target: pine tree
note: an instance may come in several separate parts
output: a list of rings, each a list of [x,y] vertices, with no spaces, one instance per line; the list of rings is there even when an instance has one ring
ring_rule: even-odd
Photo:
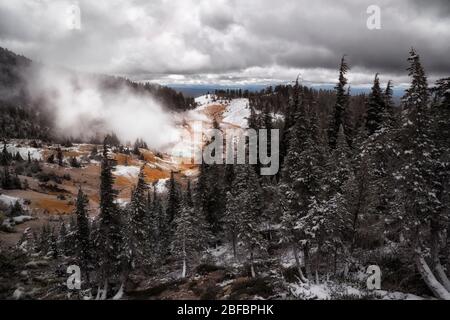
[[[248,254],[248,261],[250,265],[252,277],[256,276],[254,265],[254,257],[257,252],[263,252],[266,248],[267,243],[261,232],[262,221],[261,217],[262,209],[262,191],[256,174],[251,165],[239,165],[235,166],[235,177],[232,190],[229,194],[227,202],[226,230],[231,231],[231,228],[237,226],[236,231],[230,233],[231,241],[236,241],[234,232],[237,232],[237,239],[241,241]]]
[[[441,212],[438,213],[443,219],[442,223],[446,233],[445,242],[442,254],[442,261],[446,266],[448,271],[450,266],[450,180],[450,124],[448,120],[450,116],[450,78],[445,78],[437,81],[436,86],[433,90],[434,96],[432,107],[432,137],[436,146],[435,161],[435,170],[438,174],[435,180],[435,186],[437,191],[436,195],[441,204]]]
[[[77,220],[76,227],[77,225],[76,234],[76,241],[75,250],[78,262],[83,271],[88,275],[88,266],[90,262],[91,258],[90,233],[89,221],[87,208],[89,201],[87,196],[83,192],[80,187],[77,197],[76,202],[76,207],[75,211]]]
[[[328,179],[329,183],[328,193],[331,194],[338,192],[342,193],[342,187],[350,175],[352,169],[350,159],[351,155],[351,151],[347,142],[344,132],[343,125],[339,129],[335,150],[333,149],[327,166],[328,168],[329,175]]]
[[[383,117],[385,114],[385,103],[381,89],[378,75],[376,73],[373,86],[370,94],[368,99],[367,106],[366,127],[370,136],[378,130],[380,130],[383,125]]]
[[[200,172],[195,194],[197,207],[202,213],[209,225],[213,236],[217,236],[222,230],[222,223],[224,212],[225,202],[223,172],[222,167],[214,164],[210,165],[203,162],[200,166]]]
[[[442,205],[437,196],[438,190],[436,183],[439,179],[437,175],[436,155],[438,151],[434,142],[431,138],[431,111],[429,107],[430,98],[427,79],[418,54],[412,48],[408,60],[410,64],[408,69],[411,80],[411,86],[406,91],[402,100],[404,111],[400,132],[401,146],[400,167],[396,175],[399,181],[405,202],[405,221],[409,229],[408,240],[414,250],[414,256],[417,267],[427,285],[437,297],[450,299],[450,283],[444,273],[439,272],[442,268],[439,257],[440,251],[440,235],[443,229],[442,222],[446,217],[442,215]],[[429,250],[431,254],[431,273],[423,253]],[[447,285],[449,289],[445,289],[443,285]]]
[[[157,240],[155,244],[155,253],[159,255],[160,257],[164,257],[167,253],[170,242],[171,241],[170,226],[167,216],[162,205],[161,200],[156,191],[155,187],[153,191],[152,211],[152,215],[155,220],[155,225],[154,229],[156,230],[155,237]]]
[[[19,152],[16,152],[15,157],[14,155],[14,160],[18,162],[23,162],[23,158],[21,156]]]
[[[7,149],[6,141],[4,141],[4,143],[0,159],[0,165],[4,166],[8,166],[10,162],[11,158],[11,156]]]
[[[5,166],[4,166],[3,170],[2,183],[2,188],[5,189],[11,189],[13,184],[12,181],[10,174],[9,167]]]
[[[125,268],[129,261],[128,252],[126,245],[123,222],[120,209],[116,205],[116,199],[117,191],[113,188],[114,180],[112,173],[114,166],[113,161],[108,158],[108,146],[104,142],[103,153],[103,157],[101,165],[100,188],[100,209],[98,225],[96,232],[95,244],[98,264],[98,269],[100,285],[103,285],[103,289],[107,292],[109,282],[123,281],[125,279],[120,279],[123,275]]]
[[[172,172],[171,170],[170,180],[169,178],[168,197],[168,203],[166,211],[167,217],[168,215],[168,220],[169,224],[173,224],[172,223],[180,211],[181,200],[180,197],[180,192],[178,184],[175,179],[173,170]]]
[[[159,234],[158,221],[158,212],[154,210],[154,200],[152,200],[151,192],[149,188],[147,188],[146,213],[146,217],[147,229],[146,227],[148,241],[149,245],[149,252],[151,250],[152,258],[155,258],[158,251]],[[157,197],[154,189],[155,194],[154,199],[156,200]]]
[[[227,193],[226,202],[226,208],[224,218],[224,228],[225,234],[230,241],[232,245],[233,253],[234,257],[237,258],[237,246],[239,230],[240,225],[242,218],[241,219],[240,204],[238,198],[231,187]]]
[[[300,265],[299,252],[303,250],[307,258],[310,244],[307,237],[302,229],[297,227],[300,220],[309,214],[315,214],[310,212],[310,206],[321,198],[323,192],[321,188],[322,182],[322,168],[325,162],[326,150],[323,144],[318,127],[315,111],[311,111],[311,115],[307,117],[305,107],[301,107],[297,114],[297,120],[292,132],[293,134],[289,143],[289,149],[283,167],[282,179],[280,185],[280,190],[282,211],[281,224],[282,241],[287,244],[292,248],[300,278],[305,281]],[[308,267],[307,277],[312,277]],[[309,261],[304,261],[308,266]]]
[[[231,191],[232,185],[234,178],[234,165],[227,165],[225,166],[224,175],[224,192],[228,192]]]
[[[69,251],[67,247],[67,234],[68,234],[65,223],[62,221],[61,221],[59,229],[58,237],[57,241],[59,248],[60,253],[64,254],[62,255],[67,255]]]
[[[335,88],[336,92],[336,102],[334,108],[332,117],[329,126],[328,137],[329,143],[331,148],[335,148],[337,144],[337,140],[339,131],[341,126],[344,128],[344,132],[346,133],[347,125],[345,122],[346,113],[348,108],[349,100],[349,95],[345,88],[347,84],[347,79],[345,76],[349,69],[347,62],[345,60],[345,56],[342,56],[341,63],[339,73],[339,82]]]
[[[58,243],[57,238],[55,234],[55,230],[53,228],[50,232],[49,239],[50,246],[49,247],[51,255],[53,259],[57,259],[59,255],[58,247]]]
[[[132,193],[131,201],[129,211],[130,209],[130,219],[129,223],[130,233],[130,245],[132,257],[131,258],[132,267],[137,268],[141,268],[150,265],[151,261],[151,238],[148,236],[151,234],[150,230],[148,210],[146,203],[146,192],[147,186],[144,179],[144,165],[139,172],[137,184]]]
[[[49,225],[47,224],[42,226],[41,233],[39,239],[39,247],[41,255],[47,255],[51,248],[51,238],[50,240],[51,234],[51,229]]]
[[[181,258],[182,262],[182,278],[186,277],[188,270],[188,265],[189,261],[196,257],[202,250],[206,249],[208,241],[208,233],[205,221],[204,221],[203,216],[196,211],[194,209],[190,186],[190,182],[188,182],[188,187],[182,201],[181,210],[179,215],[177,215],[174,221],[175,229],[172,245],[172,253],[176,256]]]
[[[282,129],[279,150],[280,156],[279,160],[281,164],[284,164],[286,155],[288,154],[289,144],[291,137],[290,133],[296,122],[296,115],[300,108],[300,95],[301,89],[299,83],[299,76],[298,76],[292,89],[292,93],[285,111],[284,118],[285,118]],[[281,177],[281,170],[279,175]]]
[[[396,125],[395,122],[395,111],[394,109],[395,107],[393,99],[393,85],[391,80],[389,80],[386,87],[384,94],[384,103],[385,107],[383,116],[383,120],[384,126],[390,128]]]
[[[63,166],[64,164],[63,162],[64,158],[63,153],[60,147],[58,147],[57,150],[57,156],[58,164],[59,166]]]
[[[19,216],[24,214],[25,212],[20,202],[19,201],[15,201],[10,207],[8,216],[10,217],[14,217]]]

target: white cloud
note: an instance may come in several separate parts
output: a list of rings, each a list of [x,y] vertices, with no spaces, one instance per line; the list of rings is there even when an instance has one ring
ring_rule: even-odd
[[[365,77],[353,76],[356,82],[371,78],[375,72],[383,72],[389,77],[396,77],[405,69],[407,52],[412,45],[422,54],[426,69],[434,74],[445,73],[450,67],[447,57],[450,40],[449,17],[441,14],[449,7],[448,2],[442,1],[430,3],[419,0],[379,0],[382,16],[382,30],[372,32],[366,28],[366,7],[374,1],[286,0],[275,3],[270,0],[170,0],[134,0],[80,0],[82,28],[74,31],[67,28],[67,7],[73,0],[3,0],[0,5],[0,45],[42,61],[88,71],[121,74],[136,78],[159,74],[163,80],[172,74],[184,75],[186,81],[209,81],[214,73],[221,79],[249,75],[247,81],[264,81],[268,78],[287,80],[300,71],[311,80],[329,82],[335,80],[335,71],[341,55],[348,54],[350,64],[368,73]]]

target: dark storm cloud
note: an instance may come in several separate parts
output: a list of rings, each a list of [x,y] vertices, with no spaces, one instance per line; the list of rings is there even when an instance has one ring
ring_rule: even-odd
[[[60,64],[91,71],[121,74],[137,79],[158,77],[165,81],[225,81],[233,79],[252,81],[272,79],[287,80],[301,72],[308,81],[319,82],[334,81],[340,57],[346,53],[352,68],[351,79],[355,84],[371,82],[375,71],[400,82],[405,80],[406,59],[409,49],[413,46],[420,52],[426,69],[434,78],[450,72],[450,14],[450,1],[400,0],[344,0],[340,1],[322,0],[311,1],[301,0],[249,0],[245,1],[227,0],[133,0],[70,1],[66,0],[5,0],[0,5],[0,45],[49,63]],[[82,29],[74,31],[67,28],[67,6],[72,3],[79,3],[82,15]],[[369,30],[366,26],[368,5],[377,4],[381,10],[381,30]]]

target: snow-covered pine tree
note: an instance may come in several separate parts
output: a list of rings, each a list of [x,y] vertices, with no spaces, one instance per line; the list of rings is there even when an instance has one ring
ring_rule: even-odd
[[[150,230],[151,226],[149,223],[149,214],[146,202],[147,201],[146,196],[147,187],[144,174],[144,166],[141,167],[138,177],[137,184],[132,193],[131,201],[129,209],[129,237],[131,253],[131,262],[132,268],[142,269],[149,266],[152,261],[151,246],[152,248],[152,239]]]
[[[155,236],[156,240],[154,249],[156,255],[160,257],[164,257],[168,252],[169,245],[171,240],[170,227],[169,222],[160,198],[155,187],[153,190],[153,197],[151,213],[155,220]]]
[[[234,165],[229,164],[231,165],[225,165],[224,176],[224,192],[226,193],[230,191],[232,187],[233,179],[234,181]]]
[[[207,248],[208,238],[208,229],[205,221],[202,215],[198,211],[194,210],[193,202],[190,185],[188,181],[188,187],[186,192],[183,197],[180,213],[174,219],[175,230],[172,243],[172,252],[175,256],[180,258],[182,262],[182,268],[181,277],[185,278],[187,275],[190,262],[197,258],[200,253]]]
[[[327,166],[328,172],[329,173],[327,181],[328,181],[328,195],[332,195],[338,192],[342,194],[342,187],[350,175],[352,170],[351,161],[351,151],[348,145],[345,135],[344,131],[343,126],[340,126],[336,142],[336,146],[334,150],[332,150]]]
[[[302,176],[307,177],[316,171],[316,175],[309,178],[315,184],[306,183],[305,187],[310,189],[309,193],[305,193],[310,197],[304,198],[302,208],[302,215],[295,221],[294,228],[302,232],[303,236],[300,240],[307,240],[317,246],[316,261],[316,277],[319,272],[319,262],[324,254],[333,254],[336,258],[338,250],[343,249],[344,241],[344,234],[343,230],[348,230],[349,225],[350,205],[349,200],[346,196],[347,190],[351,184],[349,179],[353,178],[353,171],[350,160],[350,150],[345,137],[342,124],[341,124],[338,134],[335,148],[329,157],[315,164],[317,165],[301,169]],[[325,152],[321,152],[305,160],[313,163],[310,159],[314,159],[321,155],[324,156]],[[308,274],[309,262],[306,258],[305,265],[307,273],[307,277],[311,279],[311,274]],[[316,185],[316,188],[311,189],[311,185]],[[300,155],[301,158],[306,156]],[[322,164],[326,161],[326,165]]]
[[[366,122],[366,126],[368,134],[371,135],[381,128],[383,124],[383,117],[385,114],[385,100],[384,100],[380,85],[378,74],[376,74],[374,80],[373,86],[369,95],[366,110],[367,108]]]
[[[292,93],[288,104],[285,109],[284,116],[284,120],[283,127],[281,131],[281,135],[279,149],[279,160],[283,167],[285,162],[285,158],[287,154],[289,149],[289,145],[291,137],[291,132],[296,122],[296,114],[300,108],[300,104],[302,100],[300,96],[302,91],[299,84],[299,75],[296,79],[294,86],[292,88]],[[279,178],[283,174],[281,169],[279,172]]]
[[[225,235],[230,241],[232,246],[234,258],[237,259],[237,246],[239,230],[240,221],[242,220],[241,217],[240,204],[237,197],[234,193],[232,187],[227,193],[226,204],[226,208],[224,216],[224,231]]]
[[[53,259],[57,259],[59,255],[57,239],[54,228],[53,227],[50,231],[49,238],[49,249],[50,251],[48,253]]]
[[[336,147],[339,131],[342,126],[347,135],[346,128],[345,118],[348,107],[349,101],[349,96],[347,92],[346,86],[348,82],[347,78],[345,76],[349,70],[349,66],[345,60],[345,54],[341,60],[339,72],[339,81],[335,88],[336,92],[336,101],[330,121],[328,132],[328,139],[330,147],[334,149]]]
[[[102,288],[105,298],[107,295],[109,283],[116,284],[120,281],[123,283],[123,279],[125,267],[129,262],[129,252],[126,239],[124,232],[123,218],[120,209],[117,207],[116,200],[117,191],[113,188],[114,184],[114,178],[112,173],[114,166],[113,162],[108,155],[108,147],[105,140],[103,148],[103,158],[101,164],[100,189],[100,209],[98,225],[95,236],[95,245],[98,267],[98,274],[99,288]]]
[[[91,261],[90,229],[89,225],[88,210],[87,205],[88,207],[89,200],[80,187],[77,195],[75,212],[77,220],[76,227],[76,237],[75,252],[78,264],[83,272],[87,275],[89,274],[88,268]]]
[[[12,159],[11,155],[7,150],[7,146],[6,141],[4,141],[3,146],[3,147],[0,159],[0,165],[4,166],[8,166],[10,162]]]
[[[441,204],[441,211],[438,215],[442,217],[442,235],[445,236],[444,246],[441,253],[442,261],[446,266],[448,271],[450,268],[450,180],[450,92],[450,77],[437,80],[435,88],[433,88],[434,96],[432,107],[432,137],[436,147],[436,166],[435,170],[438,174],[434,184],[437,190],[436,195]],[[440,268],[439,264],[435,264],[435,268]],[[442,272],[442,270],[437,270],[437,272]],[[447,283],[446,289],[449,290]]]
[[[283,169],[283,176],[280,186],[280,192],[282,196],[282,204],[283,212],[281,222],[282,240],[292,248],[301,281],[307,281],[303,275],[300,263],[299,252],[302,251],[305,253],[305,265],[308,278],[312,278],[309,263],[309,249],[312,241],[315,241],[304,232],[309,226],[299,224],[303,218],[309,221],[307,216],[316,214],[309,208],[312,204],[318,202],[323,196],[322,184],[323,170],[327,155],[327,151],[323,143],[315,114],[315,110],[310,110],[308,117],[304,108],[300,108],[297,114],[297,120],[292,132],[293,134],[289,143],[289,148]]]
[[[298,160],[303,149],[303,139],[308,136],[307,129],[306,117],[304,113],[303,109],[290,133],[289,146],[284,162],[282,174],[282,178],[280,184],[280,191],[282,212],[281,223],[281,232],[282,242],[290,246],[293,251],[299,276],[302,281],[306,281],[301,268],[299,252],[303,250],[303,245],[299,243],[303,238],[301,231],[297,229],[297,224],[302,216],[306,215],[305,205],[302,201],[301,193],[302,183],[302,177],[299,175],[302,170],[302,165]]]
[[[61,220],[59,227],[58,239],[57,240],[59,248],[60,253],[64,255],[68,255],[69,252],[67,240],[67,236],[68,232],[67,231],[66,224]]]
[[[149,243],[149,249],[151,252],[151,254],[154,262],[158,251],[158,231],[159,233],[158,226],[158,212],[154,210],[154,200],[152,199],[151,192],[150,188],[147,189],[146,212],[146,220],[147,226],[146,230]],[[153,191],[156,194],[155,190]],[[156,195],[154,198],[156,199]]]
[[[384,103],[385,107],[383,116],[383,120],[384,126],[389,128],[395,126],[396,124],[396,120],[395,105],[393,99],[393,85],[391,80],[389,80],[386,87],[384,94]]]
[[[426,76],[418,54],[413,48],[408,59],[410,65],[408,69],[411,80],[411,85],[406,91],[402,100],[403,110],[402,126],[399,133],[401,142],[400,151],[400,167],[396,175],[402,190],[405,203],[405,219],[409,244],[414,251],[412,255],[415,259],[416,266],[425,282],[433,293],[438,297],[444,299],[450,299],[450,284],[445,274],[438,272],[441,268],[439,254],[441,248],[439,239],[443,229],[442,224],[444,217],[441,209],[442,205],[437,196],[437,188],[436,183],[439,179],[437,175],[436,154],[438,154],[435,144],[431,137],[430,95]],[[429,250],[431,254],[431,269],[426,259],[426,254]]]
[[[256,277],[256,271],[254,267],[254,262],[255,254],[265,251],[267,243],[263,236],[261,231],[262,223],[261,215],[262,211],[262,191],[255,171],[251,165],[235,165],[235,177],[231,194],[234,200],[230,200],[231,205],[227,208],[233,210],[237,210],[231,215],[237,218],[238,228],[238,238],[244,246],[248,254],[248,260],[250,267],[252,277]]]
[[[177,215],[179,214],[180,210],[181,201],[180,192],[178,184],[175,179],[173,170],[172,172],[171,170],[170,178],[168,182],[168,202],[166,212],[168,219],[169,224],[172,224]]]
[[[39,238],[39,247],[40,253],[42,256],[46,256],[50,250],[51,242],[50,235],[51,237],[51,230],[52,232],[50,225],[46,224],[42,226],[41,231]]]
[[[200,172],[195,192],[196,205],[204,216],[210,227],[211,232],[214,237],[217,237],[222,230],[222,222],[224,214],[225,200],[226,202],[224,191],[224,175],[222,166],[214,164],[210,165],[203,162],[200,166]]]

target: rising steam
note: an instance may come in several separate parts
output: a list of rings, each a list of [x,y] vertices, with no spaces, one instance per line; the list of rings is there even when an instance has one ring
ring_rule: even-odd
[[[58,134],[65,137],[74,137],[88,140],[93,137],[112,132],[116,133],[122,141],[131,142],[138,138],[144,139],[150,148],[161,149],[177,140],[179,132],[170,113],[165,110],[156,100],[147,93],[139,93],[128,87],[123,83],[112,88],[105,86],[104,77],[72,73],[64,70],[53,68],[41,68],[34,70],[28,80],[28,86],[30,93],[33,97],[44,101],[45,106],[53,115],[56,129]]]

